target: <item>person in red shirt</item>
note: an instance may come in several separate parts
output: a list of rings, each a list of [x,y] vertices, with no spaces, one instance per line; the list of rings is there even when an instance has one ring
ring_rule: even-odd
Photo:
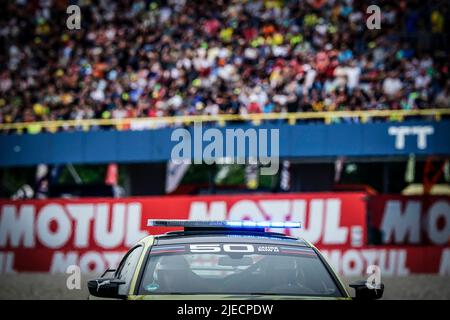
[[[256,102],[250,102],[248,106],[248,112],[251,113],[261,113],[261,106]]]

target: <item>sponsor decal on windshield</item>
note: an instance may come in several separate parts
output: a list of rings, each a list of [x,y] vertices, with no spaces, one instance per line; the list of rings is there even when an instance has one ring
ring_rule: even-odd
[[[278,246],[274,245],[233,243],[202,243],[200,244],[181,245],[161,246],[154,246],[151,250],[150,254],[190,253],[199,254],[206,253],[229,254],[235,253],[246,254],[253,254],[268,255],[272,254],[295,255],[302,255],[312,257],[318,257],[311,248],[307,248],[292,246]]]
[[[155,246],[151,248],[150,254],[154,254],[173,253],[183,253],[186,251],[184,245],[180,245],[178,246]]]

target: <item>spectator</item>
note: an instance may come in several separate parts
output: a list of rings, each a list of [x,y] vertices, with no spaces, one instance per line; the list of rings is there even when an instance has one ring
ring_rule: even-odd
[[[383,11],[382,31],[369,31],[363,27],[367,8],[373,1],[323,0],[294,1],[284,0],[226,1],[143,0],[137,1],[74,1],[82,7],[82,25],[80,30],[67,30],[66,25],[68,0],[33,1],[21,0],[1,2],[0,7],[3,17],[0,23],[0,123],[101,118],[154,117],[207,114],[231,114],[369,109],[433,107],[432,100],[441,107],[448,106],[448,45],[445,59],[429,54],[417,40],[417,33],[431,32],[439,38],[447,31],[446,6],[441,7],[430,0],[393,3],[377,0]],[[407,32],[407,37],[400,36],[402,30]]]
[[[403,83],[402,82],[396,73],[392,72],[391,71],[383,82],[383,92],[387,97],[391,99],[398,98],[400,94],[403,87]]]

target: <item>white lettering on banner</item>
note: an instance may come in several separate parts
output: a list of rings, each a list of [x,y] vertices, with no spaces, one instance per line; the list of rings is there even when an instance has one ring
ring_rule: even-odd
[[[434,128],[431,126],[416,126],[412,127],[411,132],[412,134],[417,136],[417,147],[422,150],[427,148],[427,136],[430,135],[434,134]]]
[[[403,126],[395,127],[397,126],[392,126],[388,128],[388,134],[395,137],[395,148],[398,150],[405,150],[405,137],[409,135],[413,135],[417,136],[417,149],[423,150],[427,148],[427,136],[434,134],[434,128],[431,126]]]
[[[230,208],[228,216],[230,220],[234,220],[239,221],[243,220],[248,219],[256,221],[261,221],[265,220],[263,214],[257,205],[255,201],[247,200],[242,200],[237,202]]]
[[[406,265],[407,251],[400,249],[401,250],[394,249],[390,250],[380,249],[367,249],[360,250],[352,249],[344,251],[336,249],[337,250],[321,250],[322,254],[337,272],[344,276],[362,276],[368,266],[373,265],[380,267],[381,274],[384,276],[407,276],[410,272]]]
[[[286,200],[281,201],[273,200],[263,200],[259,202],[261,207],[266,214],[266,215],[270,217],[270,220],[275,221],[287,221],[290,213],[290,201]],[[284,229],[280,229],[270,228],[269,231],[285,233],[287,231]]]
[[[80,269],[83,270],[91,272],[100,274],[101,273],[105,270],[107,269],[105,265],[105,263],[100,253],[92,251],[89,251],[81,256],[79,260]]]
[[[209,204],[209,212],[208,209],[208,202],[193,201],[191,204],[189,214],[189,219],[194,220],[226,220],[226,201],[214,201]]]
[[[364,242],[364,230],[362,226],[356,225],[351,227],[351,246],[354,247],[359,247],[363,246]]]
[[[421,230],[425,231],[429,239],[433,244],[442,245],[449,243],[450,237],[450,202],[443,200],[435,201],[424,215],[424,219],[422,219],[422,211],[423,209],[422,202],[417,200],[410,200],[405,202],[403,212],[402,209],[402,202],[399,200],[390,200],[386,202],[380,227],[383,234],[383,242],[386,244],[419,244],[422,240]],[[439,221],[443,221],[443,227],[439,225]]]
[[[439,269],[439,275],[444,276],[450,276],[450,249],[446,249],[442,251]]]
[[[357,250],[348,250],[342,257],[342,272],[347,276],[357,276],[362,275],[365,269],[364,266],[364,261],[360,256]]]
[[[308,221],[306,218],[306,201],[302,200],[295,200],[293,204],[293,210],[291,220],[294,221],[302,221],[302,229],[292,229],[291,232],[292,235],[298,237],[302,237],[306,239],[314,244],[319,242],[322,233],[322,229],[324,217],[323,210],[323,201],[315,199],[309,202],[309,210]]]
[[[408,201],[403,213],[401,209],[401,201],[391,200],[387,202],[383,215],[383,219],[381,223],[381,229],[383,233],[384,242],[388,243],[392,242],[397,243],[402,243],[407,241],[412,244],[418,244],[420,241],[420,221],[421,205],[419,201]],[[409,236],[408,241],[407,236]]]
[[[189,219],[194,220],[223,220],[227,218],[230,220],[242,220],[249,219],[255,221],[271,220],[274,221],[302,221],[302,229],[292,229],[288,231],[294,236],[300,236],[313,243],[318,243],[322,238],[323,244],[329,244],[338,245],[347,243],[349,236],[349,228],[345,226],[340,226],[341,210],[341,199],[330,199],[313,199],[309,201],[309,214],[306,213],[307,203],[305,200],[291,200],[287,199],[273,200],[261,200],[257,201],[249,200],[242,200],[235,202],[228,210],[228,214],[226,203],[222,201],[205,202],[195,201],[191,203],[189,214]],[[355,233],[356,241],[359,245],[362,245],[362,230],[360,234]],[[276,232],[283,232],[283,230],[277,229]]]
[[[348,233],[348,228],[339,226],[341,213],[340,207],[341,201],[337,199],[328,199],[326,202],[326,210],[327,218],[325,222],[325,227],[323,240],[323,244],[342,244],[347,241]]]
[[[32,248],[36,246],[36,238],[46,247],[57,249],[67,245],[73,241],[73,248],[79,249],[88,248],[94,243],[105,249],[112,249],[122,245],[129,246],[149,233],[145,230],[141,230],[141,203],[117,203],[113,204],[103,203],[96,204],[82,203],[69,203],[65,205],[57,203],[47,203],[37,213],[35,205],[3,205],[0,220],[0,247],[21,247]],[[295,229],[289,230],[293,236],[301,236],[313,243],[317,243],[321,240],[328,244],[347,244],[349,236],[349,226],[340,226],[341,216],[341,201],[337,199],[325,199],[299,200],[281,199],[279,200],[241,200],[236,202],[228,209],[225,201],[192,201],[189,212],[189,219],[232,220],[240,220],[249,219],[257,221],[266,220],[301,221],[304,227],[300,230]]]
[[[431,241],[436,244],[441,245],[448,243],[450,240],[450,206],[448,202],[442,201],[437,201],[429,208],[427,217],[428,223],[427,222],[428,230],[428,235]],[[438,230],[438,221],[442,218],[445,220],[443,229]]]
[[[16,248],[22,246],[28,248],[35,247],[34,224],[34,217],[35,213],[34,206],[30,205],[21,205],[18,214],[17,213],[16,206],[12,205],[3,205],[0,218],[0,247],[6,247],[9,239],[9,243],[12,248]]]
[[[47,203],[37,213],[35,205],[1,205],[0,220],[0,248],[35,248],[37,240],[47,248],[58,249],[68,245],[70,240],[73,239],[73,247],[78,249],[87,248],[92,245],[92,239],[102,248],[109,249],[121,246],[130,246],[137,241],[148,235],[147,231],[141,229],[141,203],[116,203],[112,205],[103,203],[99,204],[78,204],[70,203],[65,205],[54,203]]]
[[[101,273],[108,268],[116,268],[126,252],[120,251],[110,251],[105,253],[94,251],[89,251],[83,254],[73,251],[66,252],[56,251],[53,256],[50,269],[50,273],[64,273],[70,265],[79,265],[82,273]]]
[[[63,206],[58,204],[49,204],[41,209],[40,213],[37,218],[37,235],[41,243],[49,248],[59,248],[65,245],[71,235],[72,231],[71,224],[70,220],[65,213]],[[52,222],[56,223],[56,230],[51,230]]]
[[[360,251],[365,261],[368,266],[375,265],[377,264],[378,253],[376,249],[370,250],[362,250]]]
[[[75,221],[74,245],[76,248],[80,248],[87,247],[88,245],[90,230],[90,223],[94,216],[94,205],[90,204],[79,204],[75,205],[69,204],[66,207],[71,216]]]
[[[341,201],[337,199],[328,199],[324,200],[320,199],[314,199],[309,202],[309,210],[308,219],[306,219],[306,205],[304,200],[294,200],[292,208],[291,221],[302,221],[302,229],[292,229],[291,232],[292,236],[302,237],[314,244],[319,242],[322,238],[323,243],[336,245],[345,244],[348,239],[348,227],[340,226],[341,208]]]
[[[111,223],[111,229],[112,230],[108,231],[108,225],[110,218],[108,210],[109,206],[106,204],[101,204],[97,205],[96,220],[94,236],[96,243],[100,246],[104,248],[113,248],[119,246],[124,240],[125,211],[125,205],[120,203],[113,206],[113,209]]]
[[[398,251],[397,260],[397,264],[398,268],[396,273],[397,273],[398,276],[406,276],[410,274],[410,272],[408,268],[406,267],[407,263],[407,251],[405,250],[400,250]]]
[[[148,232],[144,230],[141,230],[141,213],[142,209],[140,203],[131,203],[128,205],[127,220],[127,228],[125,246],[129,247],[144,237],[148,236]]]
[[[0,274],[12,273],[16,273],[16,271],[14,269],[14,258],[15,256],[13,252],[0,252]]]
[[[379,260],[378,262],[382,271],[384,275],[393,275],[396,273],[394,273],[396,268],[395,263],[396,252],[393,250],[382,250],[380,251],[379,252]]]

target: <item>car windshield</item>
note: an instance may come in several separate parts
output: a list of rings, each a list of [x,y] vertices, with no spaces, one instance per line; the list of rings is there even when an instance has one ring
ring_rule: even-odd
[[[340,297],[342,295],[324,264],[313,249],[299,246],[284,246],[242,243],[204,243],[200,244],[188,244],[155,246],[151,249],[139,289],[139,294],[143,295],[156,294],[253,294]]]

